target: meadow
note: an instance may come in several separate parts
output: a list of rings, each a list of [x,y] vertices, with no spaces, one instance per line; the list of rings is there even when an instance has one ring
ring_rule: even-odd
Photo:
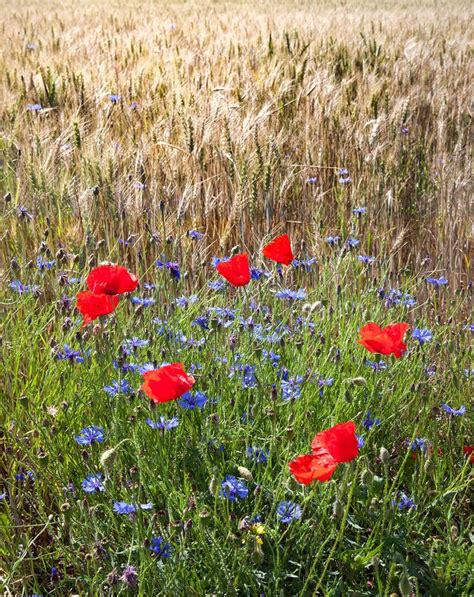
[[[7,596],[40,595],[342,595],[472,595],[474,559],[472,517],[473,462],[472,257],[472,5],[463,1],[290,1],[276,3],[28,0],[0,5],[0,282],[1,368],[0,588]],[[285,254],[269,243],[284,234]],[[183,371],[169,376],[169,363],[182,363]],[[366,325],[401,324],[384,332]]]

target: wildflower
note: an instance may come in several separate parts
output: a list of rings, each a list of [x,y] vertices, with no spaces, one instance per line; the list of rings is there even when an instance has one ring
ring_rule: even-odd
[[[378,361],[372,361],[368,359],[366,359],[365,364],[372,369],[377,372],[387,369],[388,366],[386,362],[382,360]]]
[[[150,297],[142,297],[134,296],[130,298],[130,300],[134,305],[141,305],[144,307],[148,307],[153,305],[157,302],[154,298]]]
[[[187,232],[187,236],[193,240],[198,240],[202,239],[205,235],[204,233],[194,230],[190,230]]]
[[[248,364],[245,364],[243,368],[242,389],[251,389],[257,387],[257,381],[255,373],[256,366]]]
[[[174,400],[178,398],[190,390],[191,387],[195,384],[195,380],[193,376],[186,373],[181,362],[176,362],[151,371],[148,371],[143,374],[144,382],[140,389],[154,402],[159,403]]]
[[[375,257],[371,256],[359,255],[357,258],[358,260],[367,265],[371,265],[375,261]]]
[[[355,424],[351,421],[337,425],[324,431],[317,433],[311,442],[312,453],[299,456],[289,463],[289,467],[290,471],[296,480],[302,484],[308,484],[315,480],[323,482],[328,481],[336,469],[338,464],[348,462],[354,460],[358,454],[358,442],[355,433]]]
[[[75,436],[75,440],[78,444],[83,446],[89,445],[95,442],[98,443],[102,443],[104,440],[104,428],[93,425],[88,427],[83,428],[79,434]]]
[[[135,505],[122,501],[115,501],[113,507],[113,511],[119,514],[124,515],[132,514],[136,512],[136,508]]]
[[[120,394],[126,395],[131,393],[131,388],[130,383],[124,379],[119,381],[114,380],[110,385],[104,386],[103,390],[111,396],[116,396]]]
[[[56,263],[55,259],[51,260],[47,260],[43,259],[40,255],[36,259],[36,264],[38,268],[40,271],[44,271],[46,269],[52,269]]]
[[[301,385],[305,379],[301,376],[298,376],[294,378],[282,379],[281,383],[282,397],[282,401],[286,402],[300,398],[301,394]]]
[[[97,267],[92,270],[87,278],[87,285],[90,292],[95,294],[116,295],[134,291],[137,287],[139,283],[138,278],[129,272],[125,267],[111,264],[112,265],[102,265]]]
[[[104,491],[104,476],[101,472],[96,474],[89,474],[82,482],[82,486],[83,490],[87,493],[96,493]]]
[[[196,295],[190,295],[189,297],[183,296],[177,298],[175,302],[178,306],[183,308],[188,306],[188,305],[196,303],[198,300],[198,296]]]
[[[411,306],[415,305],[417,303],[416,298],[411,295],[410,293],[404,292],[398,289],[391,288],[387,294],[384,289],[380,289],[378,293],[379,298],[383,300],[385,299],[385,306],[389,308],[394,305]]]
[[[17,207],[17,214],[20,219],[27,219],[31,220],[33,219],[33,215],[28,211],[26,207],[20,205],[20,206]]]
[[[302,515],[302,511],[301,507],[297,504],[290,501],[281,501],[277,506],[276,511],[278,520],[285,524],[289,524],[292,522],[300,519]]]
[[[392,500],[392,507],[396,507],[400,510],[409,510],[413,509],[415,510],[418,508],[415,504],[413,499],[408,497],[404,492],[398,492],[397,497]]]
[[[318,384],[320,388],[320,392],[319,393],[320,397],[322,397],[324,388],[326,386],[331,387],[334,383],[334,378],[329,378],[325,379],[321,378],[318,380]]]
[[[114,296],[105,294],[95,294],[89,291],[84,291],[76,294],[76,307],[83,316],[83,327],[99,317],[105,315],[112,313],[116,308],[118,304],[118,296]]]
[[[338,244],[340,240],[340,237],[338,236],[329,236],[325,238],[325,241],[332,247]]]
[[[316,177],[309,177],[306,179],[306,183],[309,184],[316,184],[318,180],[318,178]]]
[[[159,259],[155,261],[155,265],[160,269],[165,268],[169,271],[172,278],[179,280],[181,276],[180,266],[177,262],[165,261]]]
[[[345,168],[339,168],[338,171],[339,177],[338,181],[340,184],[344,184],[344,185],[349,183],[352,182],[352,178],[349,175],[349,171]]]
[[[317,263],[317,262],[316,258],[309,258],[305,259],[295,259],[293,260],[291,265],[296,269],[300,269],[305,271],[306,272],[310,272],[311,270],[311,266]]]
[[[9,285],[10,288],[19,294],[33,293],[40,289],[38,285],[26,285],[21,282],[22,281],[17,280],[13,280]]]
[[[466,411],[466,407],[462,404],[458,409],[454,409],[445,403],[444,402],[441,406],[441,408],[449,415],[456,416],[460,416],[464,415]]]
[[[226,261],[222,261],[217,264],[216,268],[219,274],[231,284],[236,287],[247,285],[250,281],[250,274],[249,263],[247,254],[244,253],[238,254]]]
[[[281,356],[277,354],[272,351],[268,351],[264,349],[262,352],[263,356],[269,359],[270,360],[273,367],[277,368],[281,359]]]
[[[195,392],[194,395],[187,391],[181,398],[178,402],[181,407],[188,410],[194,410],[197,408],[203,408],[208,400],[205,394],[201,392]]]
[[[288,234],[284,234],[274,239],[264,247],[262,252],[264,256],[271,260],[284,265],[290,265],[294,258],[289,237]]]
[[[131,565],[127,565],[124,569],[120,579],[125,585],[129,587],[135,587],[138,583],[138,575],[137,571],[135,567]]]
[[[355,215],[360,216],[366,213],[367,209],[366,207],[357,207],[353,209],[352,212]]]
[[[354,248],[358,246],[360,243],[360,241],[359,240],[354,238],[355,237],[349,237],[346,241],[346,246],[350,248]]]
[[[448,280],[444,277],[437,278],[431,277],[427,277],[426,280],[429,283],[435,286],[435,287],[439,287],[448,284]]]
[[[27,104],[27,110],[31,112],[38,112],[42,110],[43,108],[41,104],[40,103],[36,103],[34,104]]]
[[[260,269],[251,267],[250,270],[251,279],[256,281],[260,280],[260,279],[265,276],[267,277],[271,274]]]
[[[307,297],[306,290],[300,289],[295,291],[288,289],[283,289],[276,292],[275,295],[278,298],[290,301],[299,300],[305,300]]]
[[[221,488],[219,492],[219,495],[228,499],[231,501],[241,500],[247,498],[249,492],[247,487],[244,482],[231,475],[226,475],[225,480],[221,482]]]
[[[474,463],[474,446],[472,445],[468,445],[470,446],[464,446],[463,448],[463,452],[465,456],[468,456],[471,463]]]
[[[198,326],[203,330],[209,330],[209,321],[207,317],[205,316],[201,316],[197,318],[192,322],[192,325]]]
[[[162,416],[160,416],[159,421],[154,421],[148,417],[145,422],[153,429],[170,430],[178,426],[179,422],[177,416],[167,420]]]
[[[407,346],[403,341],[403,337],[410,326],[405,323],[401,323],[391,324],[383,328],[374,323],[368,323],[360,331],[360,338],[357,342],[365,347],[369,352],[386,355],[393,354],[396,358],[400,358],[406,350]]]
[[[157,537],[152,537],[151,542],[149,549],[157,556],[166,559],[170,557],[172,552],[172,548],[171,544],[166,542],[161,535]]]
[[[209,281],[208,283],[208,287],[212,290],[216,291],[217,292],[222,292],[225,288],[225,282],[222,280],[217,280],[215,281]]]
[[[121,96],[118,94],[110,94],[108,97],[108,98],[111,102],[111,103],[115,105],[116,104],[121,100]]]
[[[365,440],[363,436],[361,435],[357,435],[356,433],[357,446],[359,450],[363,447],[365,446]]]
[[[378,426],[381,424],[381,420],[378,418],[372,418],[369,410],[362,421],[362,426],[368,430],[369,430],[374,426]]]
[[[418,341],[420,345],[422,345],[432,340],[433,336],[432,332],[430,330],[426,329],[415,328],[412,332],[412,338]]]
[[[426,452],[428,448],[428,441],[422,438],[415,438],[413,441],[407,440],[407,443],[409,447],[412,452],[419,451]]]
[[[266,449],[260,448],[253,446],[249,446],[246,451],[247,457],[257,463],[263,464],[267,462],[269,454],[269,451]]]
[[[125,355],[129,355],[133,351],[139,348],[145,347],[149,345],[149,340],[145,339],[141,339],[137,337],[133,337],[129,339],[126,339],[123,343],[121,347],[121,352]]]

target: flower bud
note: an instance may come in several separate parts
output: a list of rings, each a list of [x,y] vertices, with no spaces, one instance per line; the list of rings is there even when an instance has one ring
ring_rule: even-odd
[[[209,485],[209,489],[210,493],[214,496],[216,496],[218,492],[218,483],[215,477],[212,477],[210,482]]]
[[[241,466],[238,466],[237,469],[239,473],[239,475],[248,481],[252,481],[253,480],[253,476],[250,470],[245,467]]]
[[[402,597],[410,597],[410,596],[412,592],[412,587],[406,571],[404,571],[400,579],[399,584],[399,589]]]
[[[390,459],[390,455],[387,449],[381,446],[379,456],[383,464],[387,464],[388,463]]]
[[[344,508],[341,502],[337,499],[336,499],[333,504],[333,509],[332,507],[334,517],[339,519],[343,516],[344,512]]]

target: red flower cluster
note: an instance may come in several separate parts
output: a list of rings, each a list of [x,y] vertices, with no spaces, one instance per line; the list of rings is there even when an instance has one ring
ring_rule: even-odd
[[[354,460],[358,454],[358,444],[355,432],[355,424],[351,421],[339,424],[316,434],[311,445],[313,453],[299,456],[289,463],[289,469],[296,481],[302,484],[309,484],[315,480],[324,482],[330,479],[338,464]]]
[[[365,347],[370,352],[385,355],[393,354],[396,358],[400,358],[406,350],[407,346],[403,341],[403,338],[410,326],[406,323],[395,323],[382,328],[377,323],[369,323],[360,329],[360,336],[358,343]]]
[[[78,293],[76,299],[76,304],[77,308],[84,318],[83,325],[84,326],[102,315],[106,315],[112,313],[118,305],[118,295],[129,292],[131,292],[137,288],[139,282],[137,277],[129,272],[125,267],[117,265],[102,265],[91,271],[87,279],[87,285],[89,290]]]
[[[144,382],[141,389],[154,403],[161,403],[175,400],[190,390],[195,383],[194,377],[186,373],[182,363],[176,362],[151,371],[148,371],[143,374]]]
[[[248,284],[251,278],[248,255],[245,253],[240,253],[226,261],[220,262],[216,268],[220,275],[235,287],[244,286]],[[278,263],[288,265],[292,262],[294,258],[288,234],[283,234],[273,240],[263,248],[262,252],[264,256]]]

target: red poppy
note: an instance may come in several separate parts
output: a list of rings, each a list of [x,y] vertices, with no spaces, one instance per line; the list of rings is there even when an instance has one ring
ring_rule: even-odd
[[[370,352],[386,355],[393,354],[396,358],[400,358],[406,350],[407,346],[403,341],[403,337],[410,326],[406,323],[395,323],[382,328],[377,323],[369,323],[360,329],[360,338],[357,342],[362,345]]]
[[[224,278],[231,284],[236,287],[243,286],[249,283],[250,279],[250,271],[248,257],[246,253],[236,255],[227,261],[220,262],[216,268],[220,275]]]
[[[317,433],[313,439],[311,446],[314,455],[319,457],[322,460],[327,459],[328,454],[337,463],[342,463],[354,460],[358,454],[358,444],[355,432],[355,424],[351,420],[337,425],[324,431]]]
[[[308,454],[297,457],[289,463],[289,468],[291,473],[298,482],[305,485],[310,484],[312,481],[317,480],[323,482],[327,481],[331,477],[337,466],[336,462],[330,458],[325,460],[318,457],[313,454]]]
[[[140,389],[154,402],[159,403],[166,402],[174,400],[186,393],[195,384],[195,380],[193,376],[186,373],[181,362],[177,362],[167,365],[165,365],[156,370],[148,371],[143,374],[144,382]]]
[[[137,277],[129,272],[125,267],[117,265],[101,265],[91,271],[87,279],[87,285],[90,291],[97,294],[115,295],[134,291],[137,287],[139,282]]]
[[[98,294],[88,291],[84,291],[77,294],[76,299],[76,306],[79,311],[84,317],[83,326],[87,326],[86,325],[100,316],[112,313],[118,305],[118,296],[102,294]]]
[[[285,265],[289,265],[293,261],[294,257],[291,246],[290,239],[288,234],[284,234],[274,239],[263,248],[263,255],[271,260]]]
[[[469,459],[471,463],[474,463],[474,445],[470,445],[472,446],[464,446],[463,451],[466,456],[469,456]]]

